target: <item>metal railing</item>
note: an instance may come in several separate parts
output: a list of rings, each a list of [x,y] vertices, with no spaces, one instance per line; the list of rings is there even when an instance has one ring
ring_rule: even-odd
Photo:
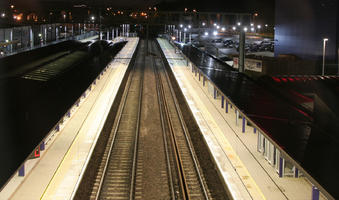
[[[213,87],[214,88],[216,93],[221,95],[224,100],[225,101],[233,107],[237,112],[238,110],[238,115],[242,116],[248,122],[266,138],[270,143],[274,145],[274,147],[280,151],[280,155],[281,157],[289,162],[300,170],[311,184],[318,188],[325,197],[331,200],[334,199],[314,178],[296,161],[283,149],[272,139],[266,131],[262,130],[258,125],[239,108],[238,108],[234,102],[232,102],[230,98],[222,92],[222,91],[204,72],[191,61],[190,60],[173,42],[170,38],[168,42],[172,45],[176,52],[180,52],[181,56],[186,60],[187,66],[192,68],[192,73],[198,74],[203,77],[203,81],[209,81],[210,85],[211,83]]]

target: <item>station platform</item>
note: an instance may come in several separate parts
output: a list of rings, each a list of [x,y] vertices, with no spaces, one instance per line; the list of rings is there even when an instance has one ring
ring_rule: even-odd
[[[206,79],[197,74],[192,71],[192,63],[183,56],[180,51],[170,44],[168,40],[157,38],[158,41],[190,108],[209,148],[220,174],[234,199],[272,199],[276,200],[283,199],[312,200],[312,184],[305,178],[301,177],[297,178],[291,177],[285,177],[281,178],[274,167],[272,167],[261,153],[257,151],[257,146],[258,134],[251,125],[243,124],[244,130],[238,121],[234,106],[229,106],[226,114],[224,104],[220,96],[213,94],[213,85]],[[320,195],[319,199],[325,199],[324,195]]]
[[[138,44],[139,38],[125,38],[128,42],[90,86],[75,105],[71,108],[64,118],[62,124],[58,125],[57,131],[53,130],[50,134],[49,140],[45,142],[44,151],[41,151],[40,158],[26,160],[24,166],[24,176],[13,175],[0,194],[0,199],[26,200],[47,199],[71,199],[74,194],[82,175],[89,160],[107,116],[113,103],[134,52]]]

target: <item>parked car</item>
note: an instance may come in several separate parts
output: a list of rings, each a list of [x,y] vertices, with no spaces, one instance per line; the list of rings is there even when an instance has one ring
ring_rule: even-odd
[[[221,38],[217,38],[219,39],[214,39],[210,42],[213,43],[222,43],[223,42]]]
[[[232,40],[225,40],[224,42],[223,40],[224,47],[229,48],[233,48],[234,41]]]

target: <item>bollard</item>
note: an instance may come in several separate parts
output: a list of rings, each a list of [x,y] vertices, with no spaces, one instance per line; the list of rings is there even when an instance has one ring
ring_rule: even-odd
[[[60,127],[59,124],[58,124],[55,129],[58,133],[60,131]]]
[[[96,85],[96,80],[94,80],[93,84]]]
[[[257,138],[257,151],[260,152],[260,134],[258,131]]]
[[[195,76],[197,76],[197,69],[195,69]]]
[[[18,175],[22,177],[25,176],[25,168],[24,163],[20,168],[18,174]]]
[[[214,99],[218,98],[217,97],[217,91],[215,87],[214,88]]]
[[[88,89],[89,89],[90,92],[91,90],[91,86],[90,85]]]
[[[200,81],[200,76],[201,76],[199,71],[199,83]]]
[[[276,165],[277,163],[276,156],[277,152],[276,154],[277,150],[275,146],[273,149],[274,149],[273,156],[274,154],[273,164]]]
[[[221,108],[224,108],[224,96],[222,94],[221,100],[222,98],[221,103]]]
[[[235,110],[236,114],[236,125],[238,125],[239,114],[238,110]]]
[[[297,167],[295,167],[294,172],[294,177],[297,178],[299,177],[299,171]]]
[[[225,108],[226,106],[225,110],[227,114],[228,112],[228,101],[226,99],[226,105]]]
[[[256,133],[256,129],[255,126],[253,130],[254,134]]]
[[[312,187],[312,200],[319,200],[319,189],[317,187],[313,186]]]
[[[67,117],[70,118],[71,114],[69,110],[67,113]]]
[[[203,76],[203,86],[205,86],[205,76]]]
[[[242,126],[242,132],[245,133],[245,126],[246,120],[244,116],[243,115]]]
[[[45,142],[43,140],[42,143],[40,145],[40,150],[43,151],[45,150]]]
[[[279,161],[279,177],[282,178],[283,176],[283,164],[284,160],[281,156],[279,159],[280,163]]]

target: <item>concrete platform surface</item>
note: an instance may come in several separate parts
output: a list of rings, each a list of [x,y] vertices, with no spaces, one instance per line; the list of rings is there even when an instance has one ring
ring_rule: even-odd
[[[246,132],[242,134],[242,129],[240,123],[236,125],[236,117],[235,110],[229,107],[228,114],[221,106],[221,97],[213,99],[213,92],[209,91],[213,85],[206,80],[204,87],[202,75],[201,78],[190,70],[192,63],[188,62],[188,66],[184,57],[165,39],[157,39],[168,61],[182,91],[191,109],[203,135],[205,140],[209,147],[215,162],[234,199],[298,199],[296,200],[312,199],[312,186],[304,177],[296,178],[280,178],[274,168],[267,161],[262,154],[257,151],[257,134],[254,134],[253,127],[246,125]],[[325,198],[320,195],[320,199]]]
[[[53,139],[46,144],[46,150],[42,152],[41,157],[33,160],[29,160],[25,163],[26,169],[26,176],[22,177],[15,175],[1,192],[0,199],[30,200],[31,199],[70,199],[75,189],[79,183],[80,178],[90,157],[105,121],[116,95],[133,54],[136,49],[139,39],[137,38],[127,38],[128,42],[125,46],[108,65],[100,77],[92,85],[90,90],[86,91],[86,98],[82,100],[81,104],[72,110],[71,115],[56,134]]]

